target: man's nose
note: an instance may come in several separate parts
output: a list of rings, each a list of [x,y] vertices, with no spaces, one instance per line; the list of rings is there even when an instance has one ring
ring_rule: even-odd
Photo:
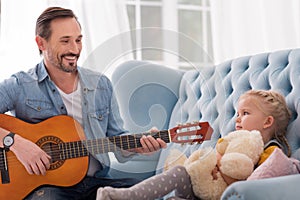
[[[76,54],[78,54],[80,51],[80,45],[76,43],[78,42],[73,41],[75,42],[70,42],[69,49],[70,52]]]

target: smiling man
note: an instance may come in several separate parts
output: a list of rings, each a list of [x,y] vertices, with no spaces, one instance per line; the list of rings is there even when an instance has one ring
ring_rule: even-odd
[[[0,113],[11,111],[17,118],[30,123],[38,123],[58,115],[68,115],[76,119],[83,128],[86,139],[90,140],[123,135],[128,133],[123,127],[123,122],[120,116],[118,106],[111,83],[106,76],[78,66],[77,62],[82,49],[82,41],[81,26],[72,10],[56,7],[50,7],[39,16],[36,23],[36,42],[43,60],[27,72],[18,72],[8,79],[0,83]],[[108,174],[110,163],[108,153],[96,154],[90,152],[87,173],[82,181],[70,187],[42,186],[30,193],[25,199],[95,199],[98,186],[129,187],[138,181],[131,179],[111,179]],[[0,147],[12,152],[24,167],[26,173],[37,176],[47,175],[53,158],[43,149],[32,141],[17,133],[9,133],[9,130],[0,129]],[[123,150],[115,152],[117,158],[121,163],[129,160],[137,153],[146,153],[156,151],[167,145],[162,139],[155,139],[151,136],[144,136],[140,139],[141,147],[133,148],[130,152]],[[69,179],[66,175],[59,179]],[[29,134],[39,134],[33,132]]]

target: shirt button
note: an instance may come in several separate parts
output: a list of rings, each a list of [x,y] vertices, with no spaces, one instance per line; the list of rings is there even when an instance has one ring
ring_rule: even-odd
[[[62,105],[61,107],[62,111],[64,108]]]
[[[40,105],[39,107],[38,105],[37,110],[40,111],[41,109]]]
[[[53,94],[55,92],[57,91],[54,89],[52,89]]]

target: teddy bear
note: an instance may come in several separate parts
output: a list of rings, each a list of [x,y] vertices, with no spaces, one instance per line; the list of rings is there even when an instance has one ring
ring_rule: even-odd
[[[226,176],[236,181],[241,180],[245,180],[250,176],[259,160],[260,156],[263,152],[264,144],[260,132],[255,130],[251,131],[243,130],[239,130],[228,133],[229,134],[218,140],[215,150],[211,147],[199,149],[193,152],[188,158],[181,152],[174,149],[168,157],[165,163],[164,170],[170,168],[175,165],[184,165],[191,179],[192,187],[195,195],[201,199],[220,199],[221,195],[228,185],[227,181],[222,177]],[[212,172],[217,166],[219,167],[214,176]],[[219,172],[221,171],[223,175]]]

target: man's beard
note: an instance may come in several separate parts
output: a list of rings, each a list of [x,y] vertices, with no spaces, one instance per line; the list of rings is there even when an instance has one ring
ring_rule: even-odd
[[[63,60],[64,56],[76,56],[78,60],[79,56],[78,54],[65,54],[61,56],[59,60],[58,67],[61,70],[68,73],[72,73],[77,71],[77,62],[71,62],[67,63],[70,65],[68,66],[67,66],[63,64]]]
[[[77,71],[77,68],[76,63],[70,63],[68,64],[72,66],[72,68],[68,67],[67,67],[61,62],[60,61],[58,68],[62,71],[69,73],[72,73]]]

